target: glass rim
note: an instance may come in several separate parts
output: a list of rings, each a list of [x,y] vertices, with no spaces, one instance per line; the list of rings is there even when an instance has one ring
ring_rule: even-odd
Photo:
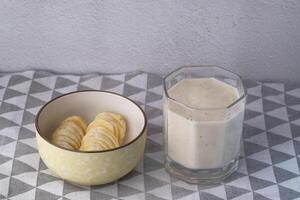
[[[164,75],[163,82],[163,88],[165,96],[169,99],[181,105],[182,106],[191,110],[208,111],[217,111],[230,109],[246,98],[247,95],[246,92],[243,80],[240,75],[229,70],[224,68],[217,65],[192,65],[190,66],[183,66],[179,67],[165,76]],[[167,89],[166,82],[166,81],[169,77],[173,75],[177,72],[183,69],[188,68],[203,68],[206,67],[212,67],[220,69],[230,73],[236,76],[239,80],[241,84],[243,92],[243,95],[227,106],[225,107],[205,108],[198,108],[188,105],[173,98],[169,96]]]

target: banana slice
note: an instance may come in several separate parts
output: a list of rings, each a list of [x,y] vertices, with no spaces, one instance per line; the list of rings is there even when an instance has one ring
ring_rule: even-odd
[[[78,116],[72,116],[65,119],[54,132],[52,136],[52,143],[56,144],[57,145],[68,149],[75,150],[79,149],[81,145],[81,141],[85,134],[85,131],[87,126],[84,120]]]

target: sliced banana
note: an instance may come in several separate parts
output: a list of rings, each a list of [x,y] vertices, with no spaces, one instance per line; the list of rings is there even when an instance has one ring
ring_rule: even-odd
[[[68,149],[75,150],[79,149],[81,145],[81,141],[85,134],[86,128],[87,126],[84,120],[78,116],[72,116],[65,119],[54,132],[52,136],[52,143],[56,144],[57,145]]]

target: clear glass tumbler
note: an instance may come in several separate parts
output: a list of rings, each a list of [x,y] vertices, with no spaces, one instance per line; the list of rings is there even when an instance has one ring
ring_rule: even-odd
[[[189,183],[206,184],[212,184],[219,183],[235,171],[238,166],[244,114],[246,94],[241,78],[236,74],[217,66],[190,66],[186,67],[182,67],[174,71],[165,77],[164,82],[164,120],[165,164],[166,170],[171,174]],[[198,98],[196,94],[203,88],[210,86],[205,84],[198,88],[194,86],[188,87],[181,89],[181,93],[174,97],[170,92],[173,87],[184,80],[192,80],[199,79],[203,80],[203,78],[209,79],[215,81],[220,85],[235,91],[237,95],[230,104],[222,107],[211,107],[207,108],[203,107],[199,108],[195,106],[187,105],[183,100],[191,98]],[[208,101],[214,101],[217,99],[208,99]],[[197,101],[202,101],[202,99],[194,99]],[[218,102],[222,102],[222,98],[220,98]],[[226,94],[226,90],[222,90]]]

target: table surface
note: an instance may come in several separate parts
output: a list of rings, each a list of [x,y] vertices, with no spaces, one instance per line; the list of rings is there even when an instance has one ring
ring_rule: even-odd
[[[153,200],[166,199],[193,199],[208,200],[231,199],[261,200],[270,199],[300,199],[300,179],[299,175],[300,157],[300,85],[289,85],[281,83],[265,83],[250,81],[245,81],[248,95],[243,132],[243,149],[238,170],[221,184],[214,187],[204,188],[197,185],[191,185],[169,176],[166,172],[163,165],[162,138],[162,78],[158,75],[141,72],[107,75],[100,74],[76,75],[58,75],[47,72],[25,71],[26,72],[0,74],[0,199],[59,199],[149,199]],[[87,187],[75,186],[63,181],[55,176],[44,164],[39,157],[36,146],[34,120],[36,114],[43,104],[52,98],[64,93],[85,89],[103,89],[126,95],[137,102],[146,112],[149,121],[149,128],[145,153],[141,162],[131,173],[114,183],[103,186]]]

